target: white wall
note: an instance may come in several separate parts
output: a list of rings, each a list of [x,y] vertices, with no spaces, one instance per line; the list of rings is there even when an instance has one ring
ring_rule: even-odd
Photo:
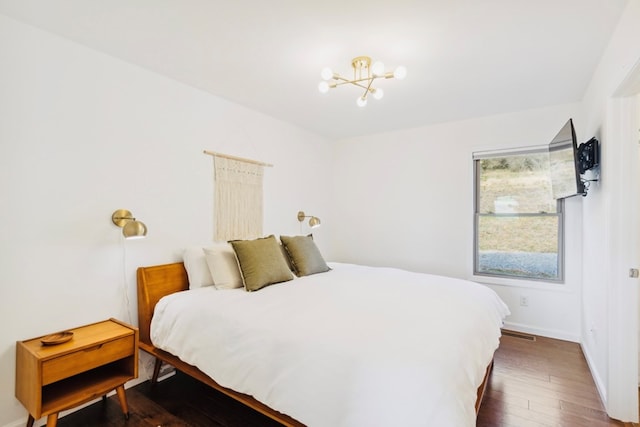
[[[622,195],[609,196],[608,189],[615,188],[616,140],[606,138],[611,94],[639,58],[640,3],[631,1],[582,104],[572,104],[339,141],[331,147],[327,141],[286,124],[25,25],[0,15],[0,249],[0,320],[4,326],[0,334],[0,425],[24,421],[26,413],[13,395],[15,341],[110,317],[135,320],[135,267],[179,260],[181,247],[210,240],[212,232],[212,158],[201,153],[204,148],[266,161],[276,165],[265,173],[265,233],[298,233],[295,214],[300,208],[321,218],[327,225],[314,234],[328,259],[393,266],[466,278],[471,274],[472,234],[472,195],[471,154],[473,150],[546,144],[568,117],[574,117],[581,141],[598,134],[603,140],[603,180],[586,199],[571,199],[567,205],[568,238],[567,285],[558,287],[490,285],[505,299],[514,314],[507,321],[518,329],[575,340],[593,328],[583,343],[596,377],[606,387],[609,382],[611,313],[602,301],[611,299],[608,266],[619,263],[610,247],[623,237],[609,225],[616,219],[608,202],[625,209]],[[128,208],[150,228],[147,240],[124,243],[109,217],[117,208]],[[529,298],[529,308],[520,308],[516,302],[524,292]],[[584,259],[584,305],[582,301],[582,255]],[[132,307],[126,307],[125,288]]]
[[[637,327],[637,279],[628,279],[628,268],[638,266],[637,252],[633,250],[639,238],[629,232],[638,228],[629,222],[638,220],[629,216],[633,206],[629,200],[638,197],[638,183],[630,181],[629,161],[638,155],[636,132],[639,122],[626,124],[622,106],[625,102],[621,95],[630,95],[619,90],[629,75],[634,72],[639,82],[640,41],[640,3],[632,1],[627,6],[593,77],[585,96],[585,121],[580,124],[585,133],[597,136],[601,142],[602,164],[601,180],[585,203],[584,210],[584,300],[582,312],[583,332],[583,348],[597,384],[610,415],[628,421],[637,421],[638,412],[637,399],[637,334],[626,335],[626,331],[635,331]],[[635,134],[626,137],[622,129],[626,127]]]
[[[135,271],[137,267],[181,260],[181,249],[188,245],[212,241],[212,157],[202,154],[203,148],[274,163],[265,173],[265,233],[290,234],[299,232],[296,211],[303,209],[322,218],[326,215],[331,187],[327,173],[332,153],[327,141],[289,125],[12,20],[0,14],[0,194],[2,202],[0,213],[0,325],[0,425],[26,422],[26,412],[14,396],[15,342],[111,317],[136,321]],[[120,229],[111,224],[111,213],[118,208],[129,209],[150,228],[146,240],[123,242]],[[328,233],[321,228],[315,235],[322,249]],[[131,307],[126,308],[125,287]],[[308,182],[314,182],[314,192],[309,191]]]
[[[332,227],[332,252],[339,259],[346,262],[393,266],[413,270],[471,279],[473,252],[473,199],[472,154],[476,150],[507,148],[548,144],[570,116],[580,122],[581,108],[577,103],[534,110],[450,123],[337,141],[334,168],[334,193]],[[580,241],[582,197],[567,200],[567,272],[565,285],[526,284],[513,280],[491,285],[509,305],[512,312],[507,326],[518,330],[578,341],[580,336],[580,276],[581,260]],[[520,294],[529,297],[529,307],[519,307]]]

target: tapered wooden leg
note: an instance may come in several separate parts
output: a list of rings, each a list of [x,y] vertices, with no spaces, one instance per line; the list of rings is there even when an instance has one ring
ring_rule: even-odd
[[[28,419],[26,425],[26,427],[33,427],[34,421],[35,421],[32,415],[29,414]]]
[[[58,418],[58,413],[52,413],[54,414],[49,414],[47,418],[47,422],[46,427],[56,427]]]
[[[116,391],[122,411],[125,417],[125,419],[129,419],[129,413],[124,386],[125,385],[123,385],[116,388]]]
[[[151,380],[151,385],[156,385],[158,381],[157,382],[158,378],[162,365],[162,361],[158,358],[156,358],[154,366],[154,369],[153,374]]]

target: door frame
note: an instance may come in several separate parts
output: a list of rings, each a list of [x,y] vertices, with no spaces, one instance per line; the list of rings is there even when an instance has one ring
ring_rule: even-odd
[[[613,418],[628,421],[638,422],[639,418],[638,400],[639,356],[639,279],[629,277],[629,268],[640,268],[640,180],[640,167],[638,142],[640,123],[640,110],[638,103],[640,88],[640,63],[638,63],[619,87],[608,105],[607,138],[605,142],[610,142],[613,150],[608,150],[618,165],[615,171],[605,171],[611,181],[611,208],[612,234],[610,238],[608,261],[610,282],[608,296],[609,340],[607,398],[607,412]],[[610,160],[608,167],[615,166]]]

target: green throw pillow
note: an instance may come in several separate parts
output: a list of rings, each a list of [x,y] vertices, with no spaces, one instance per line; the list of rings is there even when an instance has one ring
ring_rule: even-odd
[[[315,243],[311,235],[307,236],[280,236],[280,239],[289,257],[291,263],[297,276],[305,276],[317,273],[325,272],[330,270]]]
[[[292,280],[293,276],[282,253],[279,243],[273,235],[253,240],[247,240],[229,241],[236,255],[244,286],[247,291],[255,291],[272,284]]]

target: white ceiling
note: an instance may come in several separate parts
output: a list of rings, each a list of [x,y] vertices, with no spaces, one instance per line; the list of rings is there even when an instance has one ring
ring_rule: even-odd
[[[97,50],[334,139],[564,103],[580,101],[596,65],[628,0],[340,0],[234,0],[0,0],[0,13],[70,39]],[[321,69],[327,65],[340,74],[349,75],[351,59],[362,54],[384,62],[391,69],[404,64],[409,71],[405,80],[381,80],[386,96],[359,109],[354,102],[361,92],[355,87],[340,87],[323,96],[317,89]]]

